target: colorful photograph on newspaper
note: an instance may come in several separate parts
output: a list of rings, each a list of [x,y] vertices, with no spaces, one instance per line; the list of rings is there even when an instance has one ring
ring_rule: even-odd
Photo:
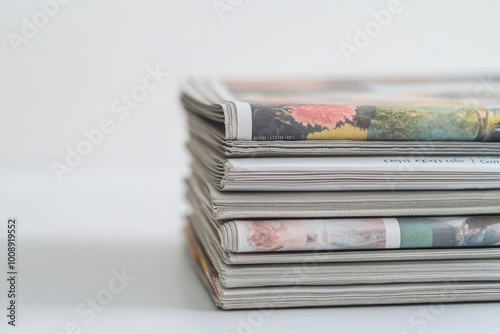
[[[500,216],[471,216],[469,217],[420,217],[384,218],[326,219],[298,220],[268,220],[236,221],[238,237],[238,252],[261,252],[323,250],[418,248],[482,247],[500,246]]]
[[[250,103],[251,112],[251,140],[260,141],[285,140],[358,140],[381,141],[484,141],[491,142],[500,141],[500,95],[494,90],[488,91],[489,87],[487,82],[480,86],[481,98],[477,98],[478,80],[436,81],[430,79],[417,81],[387,81],[364,84],[356,82],[331,82],[327,81],[259,83],[227,82],[227,86],[236,99]]]

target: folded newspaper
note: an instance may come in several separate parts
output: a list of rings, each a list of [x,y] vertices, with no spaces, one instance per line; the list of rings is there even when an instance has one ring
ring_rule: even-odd
[[[285,251],[331,250],[397,248],[433,248],[493,246],[500,245],[500,216],[473,216],[461,217],[453,216],[451,217],[422,217],[331,219],[321,219],[255,220],[241,220],[225,222],[222,226],[222,246],[225,250],[233,252],[262,252]]]
[[[324,191],[312,192],[222,192],[218,190],[200,176],[192,176],[188,181],[188,191],[192,197],[202,202],[202,207],[217,220],[224,220],[254,218],[313,218],[336,217],[380,217],[415,216],[472,215],[482,215],[500,213],[500,190],[496,189],[484,190],[438,190],[402,191],[367,191],[329,192]]]
[[[312,139],[296,141],[282,140],[263,141],[227,139],[225,133],[225,127],[223,123],[214,121],[201,117],[197,113],[190,111],[188,115],[189,132],[194,146],[204,142],[203,148],[208,147],[218,151],[221,155],[229,157],[255,157],[266,156],[270,157],[291,156],[343,156],[412,155],[416,156],[435,155],[498,155],[500,151],[500,142],[455,141],[383,141],[351,140],[318,140]],[[190,106],[185,104],[189,111]]]
[[[434,260],[461,260],[500,259],[500,247],[485,247],[427,248],[391,249],[387,248],[362,250],[358,249],[339,250],[291,251],[249,252],[243,253],[231,252],[223,248],[223,222],[213,220],[202,213],[195,213],[187,218],[188,228],[194,235],[198,235],[206,252],[214,254],[227,265],[281,264],[290,263],[300,264],[333,263],[380,262]]]
[[[190,137],[188,147],[192,157],[192,176],[187,180],[189,200],[193,209],[187,218],[186,237],[197,270],[217,305],[224,309],[483,301],[500,301],[500,143],[500,93],[491,87],[496,79],[490,76],[486,82],[480,78],[445,78],[389,79],[368,81],[340,80],[237,81],[187,80],[180,96],[187,112]],[[489,92],[477,98],[478,82]]]
[[[407,141],[479,141],[494,142],[500,140],[497,124],[500,120],[499,92],[493,89],[481,102],[474,99],[479,81],[475,78],[445,78],[441,79],[418,78],[411,80],[344,81],[312,80],[288,81],[240,81],[188,80],[184,86],[182,98],[188,109],[216,122],[224,122],[225,140],[273,141],[278,140],[296,141],[305,140]]]
[[[500,156],[469,156],[465,157],[455,156],[414,157],[410,156],[346,157],[285,157],[231,158],[224,160],[218,159],[215,154],[206,149],[197,149],[191,145],[193,160],[193,169],[213,184],[218,189],[224,191],[341,191],[364,190],[433,190],[456,189],[500,189]]]

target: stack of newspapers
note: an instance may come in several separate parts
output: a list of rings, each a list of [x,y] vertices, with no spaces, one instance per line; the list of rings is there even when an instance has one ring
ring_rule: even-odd
[[[500,300],[500,98],[490,79],[448,78],[387,79],[370,81],[340,80],[237,81],[187,80],[182,89],[181,100],[187,112],[190,137],[188,145],[192,158],[192,173],[187,182],[188,196],[193,209],[187,218],[187,241],[196,267],[217,305],[226,309],[296,307],[315,306],[493,301]]]

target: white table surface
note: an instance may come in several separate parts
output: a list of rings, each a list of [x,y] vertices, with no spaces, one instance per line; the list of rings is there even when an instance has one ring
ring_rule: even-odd
[[[455,1],[425,2],[416,6],[410,1],[401,0],[406,9],[348,64],[339,49],[339,43],[352,39],[354,28],[370,21],[370,11],[386,8],[386,1],[293,2],[267,1],[241,2],[220,21],[211,1],[91,1],[67,3],[37,35],[15,53],[7,38],[0,39],[0,140],[0,219],[3,233],[7,217],[16,216],[19,222],[18,327],[7,329],[3,313],[0,327],[10,333],[63,333],[68,323],[75,322],[83,333],[305,333],[441,333],[456,332],[497,333],[498,303],[448,305],[434,309],[427,305],[370,307],[350,307],[276,310],[259,325],[244,329],[242,324],[255,318],[255,311],[223,311],[216,309],[190,264],[182,236],[183,177],[188,174],[188,157],[183,145],[186,139],[184,118],[177,99],[176,80],[188,74],[215,75],[321,75],[325,76],[447,72],[452,71],[494,73],[500,69],[498,58],[500,46],[492,37],[500,28],[497,3],[484,1],[463,4]],[[60,183],[51,167],[52,161],[64,161],[67,145],[75,147],[83,138],[82,130],[96,127],[103,118],[112,118],[117,127]],[[158,65],[171,75],[122,121],[110,109],[111,102],[141,83],[148,68]],[[114,271],[123,269],[135,278],[88,323],[76,311],[78,306],[107,288]],[[29,17],[40,9],[38,1],[5,1],[0,4],[1,33],[20,32],[23,16]],[[5,295],[2,290],[0,300],[4,309]]]

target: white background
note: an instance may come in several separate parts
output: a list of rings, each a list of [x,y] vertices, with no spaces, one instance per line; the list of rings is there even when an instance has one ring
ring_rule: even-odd
[[[370,11],[388,8],[385,1],[243,1],[220,19],[211,1],[120,1],[74,0],[60,7],[59,12],[15,53],[8,39],[8,33],[20,34],[24,17],[30,18],[41,9],[37,1],[3,0],[0,4],[0,163],[0,218],[4,227],[8,216],[17,216],[19,221],[20,255],[18,326],[11,332],[26,333],[61,333],[68,322],[76,322],[84,333],[175,333],[244,333],[238,323],[256,315],[249,311],[224,312],[216,309],[190,266],[182,238],[183,177],[188,173],[188,160],[183,144],[187,138],[184,117],[178,102],[177,80],[189,74],[239,76],[315,75],[328,76],[454,73],[494,73],[500,71],[499,4],[493,1],[434,1],[401,0],[403,11],[348,63],[339,48],[341,42],[352,43],[355,27],[362,27],[371,20]],[[500,304],[448,305],[427,320],[418,313],[430,309],[424,306],[366,307],[277,310],[260,325],[251,328],[250,333],[286,332],[393,333],[498,332],[497,320]],[[81,131],[96,128],[103,117],[112,119],[116,127],[72,173],[59,182],[51,167],[52,161],[64,162],[67,146],[75,147],[84,137]],[[109,109],[114,100],[141,83],[147,68],[158,66],[171,75],[123,121]],[[124,269],[136,278],[89,323],[75,313],[76,307],[106,287],[114,270]],[[3,327],[6,319],[2,311],[0,317]]]

